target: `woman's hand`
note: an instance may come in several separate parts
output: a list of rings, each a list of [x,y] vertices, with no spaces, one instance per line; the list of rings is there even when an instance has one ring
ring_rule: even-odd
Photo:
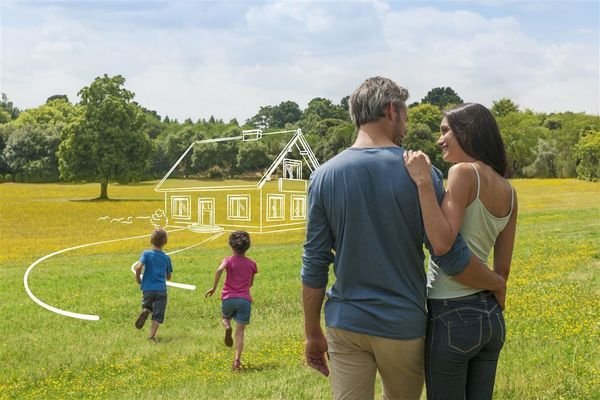
[[[431,173],[431,162],[428,156],[421,151],[414,151],[408,150],[404,152],[404,158],[406,167],[409,174],[417,186],[427,184],[432,184]]]
[[[492,292],[498,302],[501,309],[503,311],[505,310],[506,296],[506,286],[498,290]]]
[[[205,297],[209,297],[213,295],[216,290],[216,288],[212,287],[214,288],[210,288],[205,294]]]

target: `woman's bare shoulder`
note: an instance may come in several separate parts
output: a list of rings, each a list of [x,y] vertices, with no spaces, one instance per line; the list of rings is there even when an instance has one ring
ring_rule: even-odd
[[[452,177],[458,178],[475,177],[475,173],[474,168],[470,163],[465,162],[461,162],[453,165],[449,170],[448,175],[449,180]]]

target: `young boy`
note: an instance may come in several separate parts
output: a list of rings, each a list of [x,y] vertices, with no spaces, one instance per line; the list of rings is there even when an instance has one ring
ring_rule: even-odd
[[[223,271],[228,271],[222,291],[222,323],[225,329],[225,345],[229,347],[233,346],[231,319],[236,320],[235,345],[235,357],[233,365],[233,371],[239,371],[241,367],[241,356],[244,344],[244,335],[245,327],[250,321],[252,299],[250,292],[254,279],[254,275],[258,272],[256,263],[244,255],[250,246],[250,238],[248,233],[243,231],[234,231],[229,238],[229,244],[233,252],[232,256],[225,257],[216,271],[213,286],[206,293],[205,297],[212,296],[216,289]]]
[[[139,329],[143,327],[148,316],[152,313],[152,324],[150,328],[149,340],[156,341],[156,333],[160,324],[164,322],[164,317],[167,301],[167,290],[166,281],[171,279],[173,270],[170,257],[163,252],[163,248],[167,241],[167,232],[162,229],[155,229],[151,235],[152,250],[145,250],[142,254],[140,259],[135,266],[136,278],[137,283],[141,285],[141,289],[143,293],[142,311],[135,323],[135,327]],[[144,273],[141,278],[142,269]]]

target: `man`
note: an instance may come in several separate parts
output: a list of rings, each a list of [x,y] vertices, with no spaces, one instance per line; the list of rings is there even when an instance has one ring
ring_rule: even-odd
[[[381,374],[384,399],[419,399],[423,387],[424,339],[426,328],[426,282],[423,247],[425,234],[422,222],[417,191],[404,165],[401,143],[406,131],[408,91],[387,78],[375,77],[364,81],[352,95],[349,102],[351,116],[359,131],[354,144],[316,170],[311,177],[306,241],[304,248],[302,273],[307,363],[327,377],[330,373],[324,354],[330,355],[332,390],[335,399],[373,399],[376,371]],[[460,237],[450,251],[435,260],[445,272],[472,286],[501,291],[505,285],[503,278],[488,269],[473,257]],[[323,333],[320,322],[320,314],[328,279],[329,266],[333,261],[336,280],[329,292],[325,310],[327,339]],[[439,171],[435,170],[432,174],[439,200],[444,196],[443,184]]]

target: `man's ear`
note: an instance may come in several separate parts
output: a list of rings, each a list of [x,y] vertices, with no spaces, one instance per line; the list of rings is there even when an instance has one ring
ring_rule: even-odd
[[[395,106],[393,103],[389,103],[386,107],[385,112],[386,119],[388,119],[392,120],[394,115],[396,114],[396,111]]]

